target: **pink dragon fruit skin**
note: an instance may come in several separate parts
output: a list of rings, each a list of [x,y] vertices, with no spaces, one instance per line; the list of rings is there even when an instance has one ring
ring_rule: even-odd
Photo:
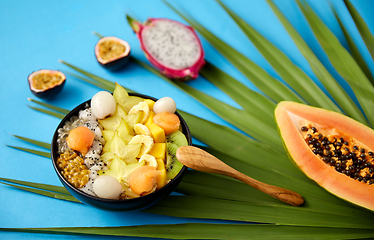
[[[176,21],[164,18],[150,18],[143,24],[139,23],[128,16],[128,20],[133,29],[140,41],[142,50],[144,51],[146,57],[152,65],[159,69],[161,73],[167,77],[184,81],[197,78],[200,70],[205,63],[204,58],[205,55],[200,41],[197,35],[192,27],[188,26]],[[147,39],[147,33],[149,36],[150,31],[157,31],[155,27],[156,25],[161,26],[160,23],[164,25],[170,25],[174,27],[174,31],[181,31],[178,33],[185,33],[190,40],[187,44],[190,43],[190,45],[195,45],[195,49],[192,49],[189,53],[193,50],[195,50],[193,60],[193,62],[184,67],[175,67],[170,65],[176,64],[175,62],[181,61],[181,58],[177,57],[174,59],[169,58],[169,62],[167,65],[167,61],[162,59],[156,59],[158,58],[157,54],[160,53],[147,48],[147,44],[152,44],[152,40]],[[162,46],[164,51],[168,46]],[[170,41],[173,42],[172,36]],[[165,37],[163,33],[161,37]],[[176,25],[178,29],[175,29]],[[192,60],[188,59],[191,62]],[[180,64],[182,65],[187,63]]]

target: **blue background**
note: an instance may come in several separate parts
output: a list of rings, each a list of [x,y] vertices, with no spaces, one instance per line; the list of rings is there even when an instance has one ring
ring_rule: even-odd
[[[31,72],[41,69],[70,70],[57,61],[61,59],[111,81],[116,81],[128,88],[157,98],[168,96],[174,98],[179,109],[220,124],[228,125],[209,110],[186,94],[145,70],[134,64],[129,64],[123,71],[113,73],[102,68],[96,60],[93,49],[99,39],[91,32],[96,31],[105,36],[116,36],[129,42],[132,48],[131,55],[146,61],[135,35],[125,19],[125,14],[129,14],[139,20],[144,21],[149,17],[165,17],[184,21],[160,0],[134,0],[78,1],[74,0],[58,1],[35,0],[31,1],[10,1],[0,0],[0,107],[1,111],[0,126],[0,177],[57,185],[61,185],[48,159],[9,148],[5,144],[27,147],[37,148],[13,137],[12,133],[45,142],[50,142],[54,131],[59,123],[58,119],[32,110],[27,106],[37,106],[26,99],[30,97],[36,100],[28,88],[27,77]],[[47,227],[124,226],[147,224],[194,222],[199,220],[184,219],[148,214],[141,212],[109,212],[92,208],[84,205],[57,200],[18,190],[4,185],[0,185],[0,228]],[[279,78],[277,74],[225,12],[214,0],[169,1],[175,6],[186,11],[211,31],[265,69],[272,75]],[[302,56],[268,5],[265,0],[223,0],[223,2],[288,55],[290,59],[307,73],[311,78],[316,79],[306,60]],[[338,0],[308,0],[309,3],[327,25],[345,45],[342,32],[329,6],[330,1],[337,9],[339,14],[343,17],[344,23],[353,34],[362,54],[374,73],[374,65],[342,1]],[[276,0],[274,1],[321,60],[329,69],[335,77],[339,78],[312,33],[294,0]],[[48,103],[69,109],[92,97],[99,89],[69,76],[62,92]],[[206,59],[253,89],[257,89],[223,58],[212,46],[202,39]],[[224,94],[201,77],[188,84],[234,106],[239,106]],[[46,239],[50,238],[67,239],[92,239],[92,237],[80,237],[19,233],[0,232],[0,239]],[[374,0],[351,0],[374,33]]]

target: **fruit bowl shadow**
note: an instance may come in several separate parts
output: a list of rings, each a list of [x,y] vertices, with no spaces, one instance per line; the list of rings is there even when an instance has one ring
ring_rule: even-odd
[[[75,108],[64,117],[56,129],[52,140],[51,149],[51,156],[54,169],[59,179],[63,185],[69,192],[74,197],[81,202],[87,205],[106,210],[121,211],[130,211],[141,210],[149,207],[156,203],[165,197],[171,194],[181,181],[187,169],[185,165],[180,171],[170,182],[160,189],[150,194],[136,198],[120,200],[99,198],[99,197],[90,195],[78,189],[67,181],[58,169],[56,162],[58,158],[58,148],[57,144],[58,134],[58,129],[64,126],[64,125],[72,116],[78,116],[79,111],[89,106],[91,100],[87,100]],[[189,145],[193,144],[192,143],[191,135],[187,124],[178,112],[175,113],[180,119],[182,131],[186,137]],[[156,101],[157,99],[146,95],[134,93],[129,93],[130,96],[135,96]]]

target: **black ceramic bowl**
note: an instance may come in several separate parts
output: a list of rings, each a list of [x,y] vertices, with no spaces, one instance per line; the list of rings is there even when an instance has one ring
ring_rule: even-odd
[[[184,166],[181,170],[178,175],[162,188],[150,194],[132,199],[119,200],[99,198],[88,194],[76,188],[66,180],[58,169],[56,163],[58,156],[58,149],[57,142],[58,134],[57,130],[64,126],[65,122],[69,120],[73,116],[78,116],[79,111],[83,109],[90,104],[91,99],[78,106],[66,115],[62,121],[61,121],[56,130],[53,137],[51,151],[53,166],[60,180],[66,189],[77,199],[83,203],[98,208],[109,210],[121,210],[125,211],[140,210],[151,206],[165,197],[172,193],[173,190],[178,186],[182,179],[187,168]],[[183,118],[176,112],[181,122],[182,131],[186,136],[189,145],[192,145],[191,135],[187,125]],[[140,94],[129,93],[129,95],[141,97],[145,99],[151,99],[155,101],[158,100],[152,97]]]

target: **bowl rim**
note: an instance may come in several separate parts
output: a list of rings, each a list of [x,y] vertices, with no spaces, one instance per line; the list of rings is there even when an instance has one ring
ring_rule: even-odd
[[[160,191],[170,185],[184,175],[188,168],[185,166],[183,166],[179,173],[164,186],[161,188],[149,194],[135,198],[127,199],[111,199],[101,198],[97,196],[91,195],[87,193],[80,190],[68,182],[58,169],[56,164],[57,158],[54,157],[55,153],[57,154],[57,146],[58,130],[64,126],[65,122],[71,119],[71,117],[76,116],[79,111],[85,108],[86,105],[90,106],[91,99],[81,103],[77,106],[66,115],[60,122],[55,131],[52,139],[51,148],[51,158],[55,172],[57,173],[58,177],[63,184],[66,189],[66,184],[72,190],[76,193],[95,201],[118,204],[125,203],[130,203],[143,200],[142,199],[152,198]],[[192,145],[192,139],[190,131],[187,124],[181,115],[176,111],[175,113],[179,118],[181,122],[182,129],[187,139],[189,145]],[[147,95],[133,92],[128,92],[129,96],[133,96],[140,97],[146,99],[150,99],[156,102],[158,99]]]

